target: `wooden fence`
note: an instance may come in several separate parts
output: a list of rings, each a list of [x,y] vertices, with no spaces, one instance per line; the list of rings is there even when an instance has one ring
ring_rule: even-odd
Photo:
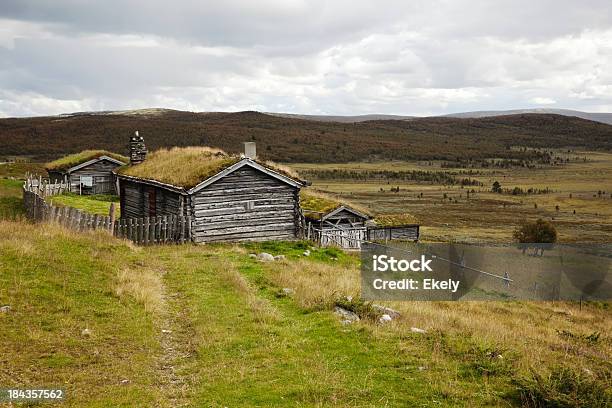
[[[312,240],[323,247],[330,246],[336,246],[345,249],[353,249],[357,250],[361,248],[361,244],[366,241],[382,241],[386,242],[394,240],[411,241],[418,241],[419,237],[420,229],[419,225],[415,224],[398,226],[377,226],[346,228],[332,228],[320,229],[314,228],[309,224],[307,228],[306,238]]]
[[[40,222],[44,221],[57,223],[67,228],[78,231],[101,230],[120,238],[125,238],[142,245],[169,243],[183,243],[191,241],[191,218],[172,215],[141,218],[132,218],[115,220],[115,203],[111,203],[111,208],[108,216],[93,214],[71,207],[54,206],[46,201],[45,197],[67,191],[69,187],[66,183],[57,185],[47,183],[43,180],[37,180],[28,178],[24,184],[23,193],[23,201],[27,219]]]

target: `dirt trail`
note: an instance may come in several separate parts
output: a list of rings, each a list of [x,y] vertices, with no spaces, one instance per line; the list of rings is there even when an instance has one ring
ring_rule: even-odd
[[[189,366],[193,363],[195,358],[194,331],[191,325],[189,315],[182,306],[181,293],[167,293],[167,288],[163,287],[163,310],[160,314],[158,323],[161,351],[158,360],[159,377],[157,381],[165,399],[159,406],[178,407],[188,406],[190,399],[190,391],[194,382],[194,370],[189,370]]]

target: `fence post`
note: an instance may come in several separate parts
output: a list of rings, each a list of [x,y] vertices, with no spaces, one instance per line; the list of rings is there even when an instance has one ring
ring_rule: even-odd
[[[145,217],[144,220],[144,226],[143,241],[144,245],[148,245],[149,243],[149,235],[150,223],[150,219],[149,217]]]
[[[115,203],[113,202],[111,202],[109,213],[110,221],[110,232],[112,236],[114,234],[114,230],[115,212]]]

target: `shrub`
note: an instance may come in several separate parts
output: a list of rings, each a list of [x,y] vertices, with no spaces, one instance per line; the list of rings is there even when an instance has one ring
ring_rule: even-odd
[[[557,240],[557,231],[553,224],[542,219],[539,219],[534,222],[524,222],[523,224],[516,228],[513,234],[514,239],[520,243],[555,243]]]
[[[543,375],[532,371],[531,375],[514,380],[521,400],[524,406],[533,407],[589,407],[593,408],[602,407],[609,407],[612,402],[612,393],[608,384],[603,380],[585,372],[580,372],[567,367],[556,367],[549,375]]]

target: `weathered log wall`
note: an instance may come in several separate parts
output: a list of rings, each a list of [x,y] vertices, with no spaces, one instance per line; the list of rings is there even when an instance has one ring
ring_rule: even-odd
[[[194,242],[284,240],[295,239],[300,233],[299,190],[260,171],[245,166],[208,186],[191,196],[189,202],[193,220],[192,234]]]
[[[367,231],[368,239],[370,241],[383,241],[398,240],[417,241],[419,238],[420,229],[419,225],[413,224],[415,225],[392,226],[382,227],[369,227]]]
[[[148,185],[143,183],[124,179],[119,179],[120,190],[121,218],[137,218],[173,215],[187,215],[185,211],[181,211],[182,203],[186,199],[180,194],[160,187]]]
[[[96,194],[116,194],[115,181],[112,171],[120,166],[115,163],[105,160],[101,160],[77,170],[69,174],[70,190],[75,193]],[[93,186],[91,190],[87,189],[82,189],[80,186],[80,176],[89,176],[93,177]]]

